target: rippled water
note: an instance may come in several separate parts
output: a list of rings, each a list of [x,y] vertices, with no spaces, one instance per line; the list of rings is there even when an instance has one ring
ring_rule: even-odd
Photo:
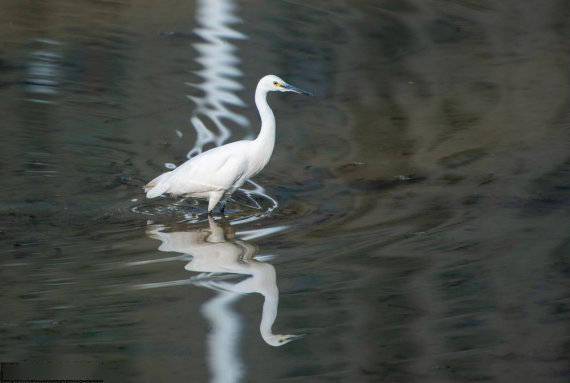
[[[236,1],[232,0],[162,1],[3,1],[0,15],[0,110],[2,115],[0,228],[1,272],[0,360],[5,378],[95,378],[107,381],[293,382],[567,382],[570,378],[569,360],[570,149],[570,6],[564,0],[539,2],[450,0],[316,1]],[[256,135],[259,127],[252,94],[258,78],[272,72],[318,96],[271,95],[278,126],[277,146],[268,167],[230,201],[226,219],[207,220],[204,202],[171,199],[145,200],[141,186],[156,175],[213,146]]]

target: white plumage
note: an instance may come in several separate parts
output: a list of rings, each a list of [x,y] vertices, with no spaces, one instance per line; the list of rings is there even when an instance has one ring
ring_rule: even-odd
[[[271,91],[292,92],[304,94],[310,94],[287,83],[275,75],[267,75],[260,80],[257,86],[255,94],[255,102],[261,118],[261,131],[255,140],[245,140],[234,142],[217,147],[202,153],[190,159],[175,169],[160,175],[145,185],[146,198],[154,198],[164,194],[181,195],[197,198],[209,198],[208,213],[212,211],[220,200],[222,200],[222,213],[224,208],[225,198],[229,196],[247,180],[260,172],[268,162],[272,154],[275,142],[275,119],[272,111],[267,102],[267,93]]]

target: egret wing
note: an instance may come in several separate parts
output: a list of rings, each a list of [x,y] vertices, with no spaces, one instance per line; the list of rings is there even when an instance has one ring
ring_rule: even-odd
[[[181,194],[200,193],[221,190],[228,190],[242,177],[247,168],[247,160],[244,155],[239,153],[226,147],[218,147],[203,153],[189,160],[174,171],[170,180],[170,187],[168,192],[175,194]]]

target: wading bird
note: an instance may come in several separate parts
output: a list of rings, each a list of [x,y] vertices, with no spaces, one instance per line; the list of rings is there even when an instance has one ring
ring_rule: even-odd
[[[209,214],[221,200],[221,210],[223,214],[226,199],[248,179],[259,173],[269,161],[275,145],[275,117],[267,102],[267,93],[273,91],[290,92],[308,95],[311,94],[291,85],[274,75],[266,75],[258,83],[255,94],[255,102],[261,118],[261,129],[256,139],[252,140],[241,140],[210,149],[188,160],[174,170],[163,173],[144,186],[147,198],[154,198],[164,194],[176,196],[182,195],[194,198],[205,198],[209,200],[208,207]]]

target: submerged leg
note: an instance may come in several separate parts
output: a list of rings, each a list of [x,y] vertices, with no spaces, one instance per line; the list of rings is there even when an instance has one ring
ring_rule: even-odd
[[[210,192],[209,199],[208,209],[208,213],[211,213],[212,211],[220,200],[223,197],[224,193],[223,191],[217,191],[215,192]]]

